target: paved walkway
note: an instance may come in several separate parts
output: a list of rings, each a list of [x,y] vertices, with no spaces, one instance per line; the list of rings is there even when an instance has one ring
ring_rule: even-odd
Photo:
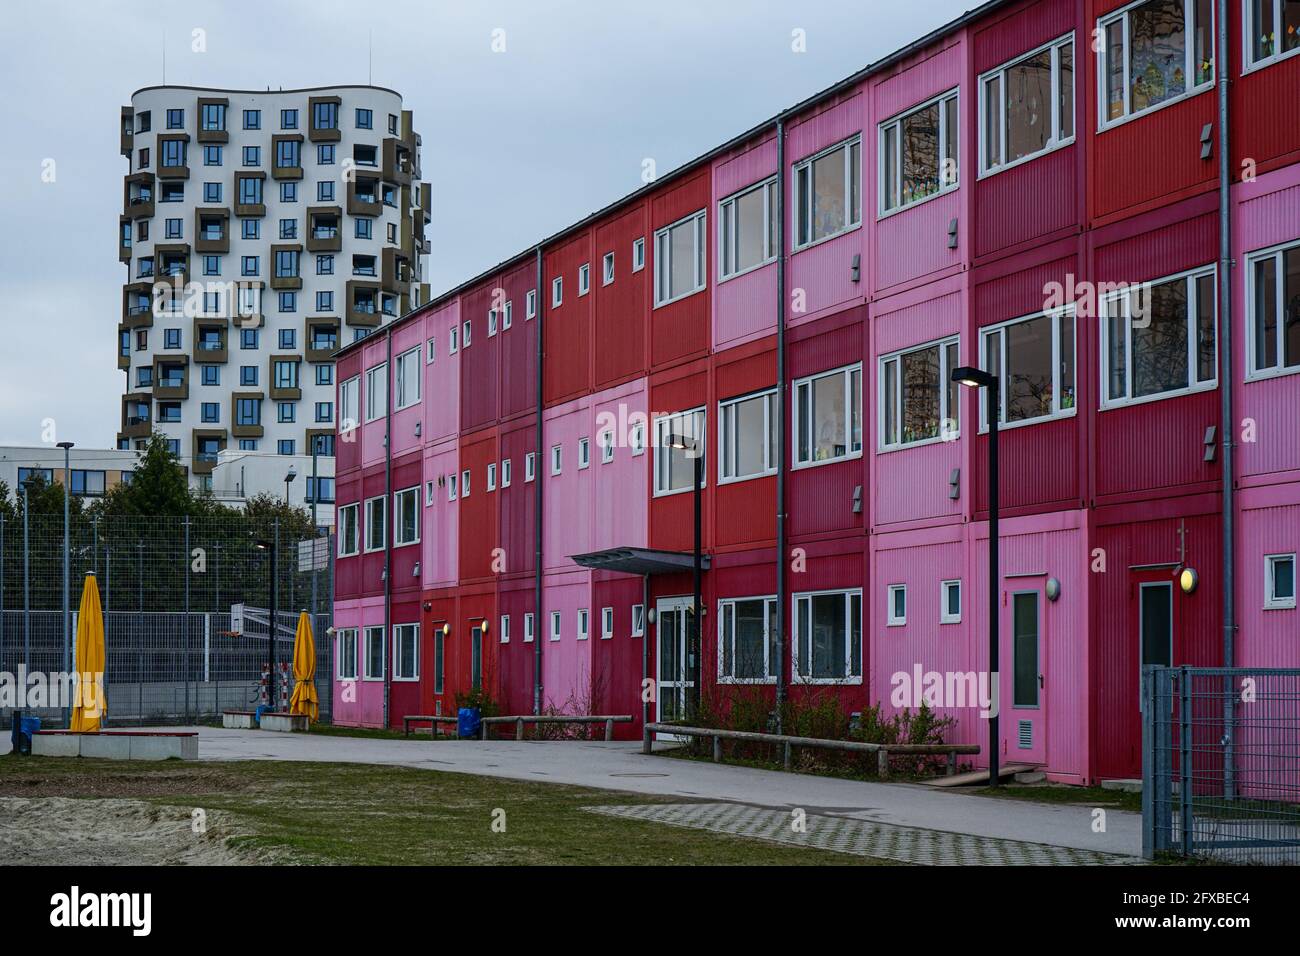
[[[828,816],[917,829],[1131,857],[1141,856],[1140,815],[1111,809],[1105,810],[1105,832],[1094,832],[1093,807],[1081,805],[1057,805],[979,796],[903,783],[871,783],[643,755],[637,742],[452,741],[367,739],[200,727],[200,760],[261,759],[346,762],[407,766],[452,772],[566,784],[646,794],[688,797],[692,800],[781,810],[783,823],[793,807],[812,815]],[[712,828],[715,821],[686,816],[664,823]],[[996,863],[997,852],[975,854]]]

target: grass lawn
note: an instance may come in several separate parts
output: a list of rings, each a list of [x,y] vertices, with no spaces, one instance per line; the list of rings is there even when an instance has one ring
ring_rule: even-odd
[[[682,802],[682,798],[660,798],[536,782],[507,780],[411,768],[348,764],[265,761],[206,763],[105,761],[71,758],[25,758],[0,756],[0,797],[118,797],[177,807],[228,811],[243,834],[232,841],[282,862],[387,865],[675,864],[754,865],[854,865],[883,861],[584,812],[586,806]],[[493,832],[494,810],[505,810],[506,832]]]

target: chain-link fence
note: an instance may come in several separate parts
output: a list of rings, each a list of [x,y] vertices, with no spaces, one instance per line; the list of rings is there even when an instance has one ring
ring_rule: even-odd
[[[75,517],[68,530],[68,614],[64,613],[64,528],[62,516],[36,515],[0,522],[0,671],[19,692],[17,700],[0,693],[0,722],[7,727],[14,705],[55,725],[64,717],[63,702],[51,692],[60,675],[73,671],[77,611],[87,570],[96,574],[104,615],[107,725],[155,724],[216,718],[224,709],[254,709],[270,654],[268,609],[278,609],[274,659],[292,671],[294,634],[300,610],[310,612],[318,657],[315,677],[322,721],[330,718],[332,662],[332,537],[305,524],[241,515],[151,518]],[[241,622],[232,623],[232,606],[248,606]]]
[[[1144,856],[1171,853],[1229,863],[1300,864],[1300,669],[1148,667],[1143,672],[1143,779]]]

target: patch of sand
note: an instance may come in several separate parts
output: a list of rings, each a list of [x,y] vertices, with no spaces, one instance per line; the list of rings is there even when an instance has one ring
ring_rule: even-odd
[[[181,807],[163,807],[132,799],[82,799],[51,797],[0,797],[0,857],[8,865],[247,865],[259,862],[254,854],[228,846],[227,838],[239,835],[228,813],[206,809],[205,832],[195,834],[190,811]]]

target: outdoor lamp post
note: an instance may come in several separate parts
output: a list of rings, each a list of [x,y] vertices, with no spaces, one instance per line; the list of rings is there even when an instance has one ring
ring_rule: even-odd
[[[29,492],[34,480],[32,473],[22,482],[23,506],[23,549],[24,557],[23,568],[24,638],[23,671],[30,672],[31,615],[30,598],[30,507]],[[23,704],[26,699],[26,676],[20,682],[20,697],[13,719],[13,726],[20,726],[23,712]]]
[[[255,545],[258,550],[267,553],[269,560],[268,585],[268,706],[272,711],[276,710],[277,703],[276,690],[276,639],[277,607],[275,582],[277,549],[274,539],[270,541],[258,540]]]
[[[969,387],[986,389],[986,415],[989,431],[988,474],[989,502],[989,544],[988,567],[989,626],[988,669],[991,701],[989,727],[989,785],[996,788],[1000,782],[998,774],[1000,737],[999,732],[1000,689],[998,676],[999,662],[999,590],[1000,586],[998,521],[999,516],[998,438],[1000,411],[999,381],[997,377],[979,368],[964,366],[953,370],[950,377],[953,382]]]
[[[284,479],[285,487],[285,501],[286,507],[290,502],[290,485],[297,476],[296,469],[291,464]]]
[[[74,446],[74,442],[64,441],[57,444],[65,453],[65,461],[63,489],[64,493],[63,578],[63,674],[68,674],[71,670],[70,584],[70,506],[71,486],[70,451]],[[69,709],[65,700],[63,710],[63,725],[68,726],[70,718]]]
[[[702,540],[702,489],[704,477],[704,451],[700,439],[682,434],[669,434],[667,447],[685,451],[694,458],[693,503],[693,597],[691,626],[688,634],[687,665],[691,683],[686,695],[687,718],[693,719],[698,711],[700,688],[700,647],[702,607],[701,592]]]

